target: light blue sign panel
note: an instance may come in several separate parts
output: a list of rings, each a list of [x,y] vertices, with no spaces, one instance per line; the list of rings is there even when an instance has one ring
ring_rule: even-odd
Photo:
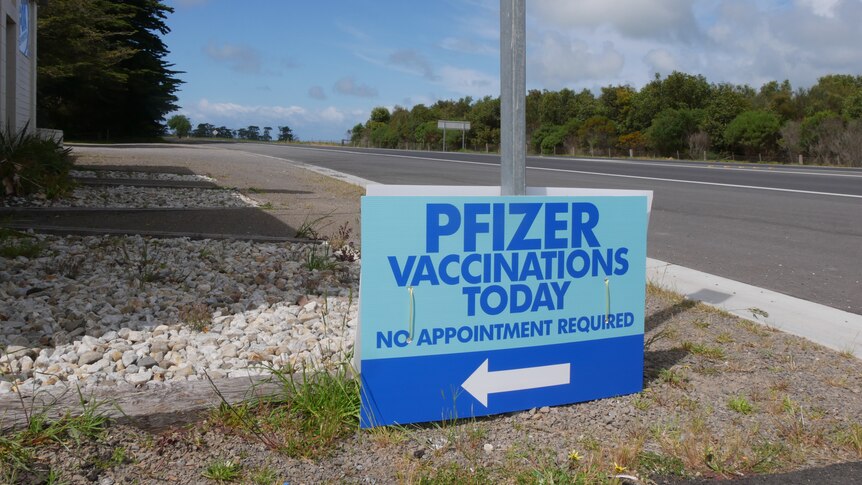
[[[369,196],[362,199],[362,250],[360,327],[362,398],[361,423],[363,427],[481,416],[549,405],[558,405],[642,391],[647,212],[647,196],[575,197],[441,197]]]

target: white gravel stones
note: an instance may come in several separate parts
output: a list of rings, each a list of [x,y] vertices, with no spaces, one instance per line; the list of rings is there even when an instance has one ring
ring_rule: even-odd
[[[213,378],[258,374],[289,365],[297,369],[334,365],[346,361],[352,350],[358,305],[348,296],[357,294],[359,263],[340,263],[334,272],[309,271],[302,265],[311,246],[297,243],[254,243],[250,242],[129,237],[63,237],[35,235],[44,248],[39,258],[0,259],[0,393],[18,389],[28,392],[54,385],[107,385],[122,388],[159,383],[202,379],[205,371]]]
[[[149,180],[164,181],[216,182],[216,179],[208,176],[194,174],[186,175],[156,172],[123,171],[105,170],[70,170],[70,176],[78,178],[119,179]]]
[[[215,189],[119,186],[81,186],[74,189],[70,197],[53,200],[36,197],[11,197],[0,199],[0,206],[15,207],[61,208],[217,208],[257,207],[261,205],[254,200],[236,191],[225,189]]]

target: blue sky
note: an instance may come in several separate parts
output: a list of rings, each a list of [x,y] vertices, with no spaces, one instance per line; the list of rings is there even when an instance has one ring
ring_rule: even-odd
[[[364,122],[374,106],[432,104],[435,100],[499,95],[499,0],[392,1],[301,0],[166,0],[176,11],[166,20],[172,32],[165,37],[172,61],[185,83],[178,94],[181,110],[195,124],[205,122],[232,127],[289,125],[302,140],[338,140],[357,122]],[[747,83],[757,87],[769,80],[789,79],[795,86],[809,86],[825,73],[862,73],[862,0],[527,0],[528,89],[592,89],[611,84],[629,84],[639,88],[656,74],[677,70],[706,76],[711,82]]]

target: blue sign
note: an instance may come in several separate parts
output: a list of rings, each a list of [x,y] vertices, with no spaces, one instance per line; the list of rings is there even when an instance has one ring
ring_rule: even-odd
[[[365,196],[362,201],[362,256],[360,306],[359,356],[362,391],[361,423],[362,427],[465,418],[590,400],[642,391],[647,215],[647,196],[617,196],[483,197],[453,196]]]

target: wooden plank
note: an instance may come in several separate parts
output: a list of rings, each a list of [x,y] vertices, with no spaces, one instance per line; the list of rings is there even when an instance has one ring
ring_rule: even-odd
[[[130,424],[152,431],[193,422],[200,418],[205,412],[218,406],[221,402],[210,381],[203,380],[174,382],[169,385],[154,385],[137,389],[121,391],[113,387],[102,386],[87,390],[83,397],[89,403],[105,403],[99,410],[117,422]],[[44,392],[29,396],[20,397],[16,394],[5,394],[0,400],[0,430],[6,431],[26,426],[28,415],[43,413],[52,420],[67,414],[80,414],[82,410],[81,398],[74,387],[51,394]],[[267,377],[243,377],[214,380],[214,384],[225,399],[232,404],[251,399],[277,396],[283,390],[283,386]]]

